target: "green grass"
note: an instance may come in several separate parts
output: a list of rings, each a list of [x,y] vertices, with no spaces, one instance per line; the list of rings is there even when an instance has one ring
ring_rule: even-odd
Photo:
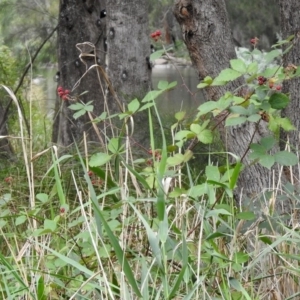
[[[287,183],[283,188],[262,196],[261,202],[265,213],[262,217],[253,213],[251,200],[244,199],[243,206],[239,207],[233,197],[233,192],[240,170],[239,162],[231,169],[228,162],[227,153],[217,153],[225,161],[223,169],[212,163],[213,153],[207,153],[207,162],[199,165],[193,155],[181,156],[178,164],[168,158],[182,152],[180,148],[173,153],[169,152],[163,124],[152,100],[148,100],[148,106],[153,109],[160,125],[161,140],[157,140],[153,128],[152,113],[149,117],[151,154],[144,158],[131,160],[131,147],[122,148],[117,138],[111,139],[104,149],[99,149],[98,153],[88,153],[88,142],[84,141],[84,151],[76,146],[61,157],[54,147],[38,149],[34,140],[26,140],[23,127],[19,128],[22,139],[15,140],[15,146],[23,150],[23,158],[10,167],[3,170],[0,176],[0,262],[1,273],[0,299],[210,299],[297,299],[299,295],[299,256],[298,251],[300,240],[296,216],[279,216],[272,212],[273,202],[291,199],[297,203],[299,199],[295,186]],[[169,136],[173,137],[184,125],[184,120],[177,121],[176,126],[172,126]],[[288,227],[285,219],[293,221]]]

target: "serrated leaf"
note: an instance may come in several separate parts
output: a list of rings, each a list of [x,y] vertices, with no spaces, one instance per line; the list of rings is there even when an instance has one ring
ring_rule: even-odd
[[[158,85],[158,89],[163,90],[167,89],[169,84],[168,81],[161,80],[163,81],[159,81]]]
[[[205,129],[204,130],[200,132],[197,136],[198,140],[203,143],[205,144],[209,144],[212,143],[213,139],[213,135],[211,130]]]
[[[238,72],[243,74],[246,73],[247,69],[247,68],[243,60],[241,59],[232,59],[231,61],[230,59],[230,64],[232,69]]]
[[[225,122],[225,126],[234,126],[242,124],[246,122],[247,120],[247,118],[245,117],[228,117]]]
[[[227,68],[229,69],[226,69],[222,70],[220,74],[214,79],[214,82],[224,82],[232,81],[238,78],[242,75],[241,73],[235,70],[231,69]]]
[[[92,105],[85,105],[84,108],[85,110],[90,112],[94,110],[94,106]]]
[[[274,155],[275,159],[276,162],[284,166],[293,166],[297,164],[298,163],[298,159],[296,155],[294,153],[286,151],[281,151],[279,152],[278,152]]]
[[[269,100],[269,102],[272,108],[277,110],[284,109],[288,104],[290,100],[289,97],[282,93],[275,93],[273,94],[272,94]]]
[[[218,104],[214,101],[208,101],[204,103],[199,106],[198,109],[199,111],[198,116],[200,116],[212,111],[212,110],[216,109],[217,105]]]
[[[110,160],[112,156],[106,153],[97,153],[93,155],[92,155],[90,159],[89,164],[92,167],[97,167],[105,164]]]

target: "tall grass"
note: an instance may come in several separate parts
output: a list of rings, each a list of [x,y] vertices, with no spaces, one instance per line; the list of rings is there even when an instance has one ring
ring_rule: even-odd
[[[133,101],[129,110],[138,113],[140,109],[154,110],[154,116],[149,112],[150,144],[149,154],[146,158],[132,159],[132,137],[126,136],[124,145],[116,134],[98,153],[89,153],[89,145],[83,136],[84,148],[80,149],[75,143],[75,149],[61,156],[54,146],[35,155],[32,151],[33,139],[28,143],[22,129],[23,121],[20,114],[20,142],[24,155],[22,164],[1,175],[3,181],[0,185],[0,237],[1,299],[7,299],[209,299],[296,299],[300,298],[299,285],[299,249],[300,238],[296,216],[278,216],[272,209],[274,201],[299,201],[297,187],[290,184],[269,193],[262,193],[262,214],[253,214],[251,200],[243,199],[243,204],[239,206],[233,197],[233,192],[240,170],[239,162],[231,170],[228,157],[223,168],[211,162],[213,153],[208,154],[207,165],[194,168],[196,154],[181,147],[169,147],[163,124],[155,105],[155,97],[175,85],[163,82],[157,91],[150,92],[138,106]],[[180,126],[184,126],[184,118],[178,118],[169,135],[173,138]],[[153,117],[158,120],[162,140],[157,140],[154,132]],[[8,88],[4,87],[11,97],[16,98]],[[180,157],[180,163],[173,162]],[[293,219],[288,224],[285,219]],[[222,153],[225,158],[230,154]],[[128,114],[129,119],[135,114]]]

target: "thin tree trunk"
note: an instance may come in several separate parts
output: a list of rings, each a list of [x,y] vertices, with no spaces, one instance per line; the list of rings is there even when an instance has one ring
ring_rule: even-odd
[[[224,0],[176,0],[174,8],[174,14],[181,27],[184,41],[187,47],[194,66],[197,70],[199,75],[199,81],[208,76],[215,77],[224,69],[229,67],[229,60],[236,58],[235,51]],[[225,146],[227,151],[238,155],[240,158],[244,157],[243,161],[246,167],[240,175],[236,192],[236,198],[244,202],[245,196],[252,198],[260,195],[266,189],[272,187],[272,173],[267,169],[258,164],[251,165],[249,160],[248,155],[244,156],[248,149],[249,144],[258,142],[264,136],[268,134],[265,124],[262,120],[257,127],[252,123],[248,123],[238,128],[225,128],[223,121],[218,128],[222,140]],[[218,87],[213,87],[205,89],[206,99],[211,100],[217,100],[228,91],[241,93],[241,90],[235,90],[243,85],[243,80],[237,80],[224,86]]]
[[[133,0],[128,1],[118,0],[111,0],[107,2],[107,20],[108,74],[112,84],[113,88],[122,104],[123,105],[136,98],[141,100],[150,89],[151,77],[151,73],[148,62],[150,54],[150,43],[148,33],[148,0],[141,0],[137,1]],[[146,110],[145,113],[139,113],[134,116],[134,133],[132,139],[134,147],[134,154],[138,153],[143,148],[148,148],[149,130],[148,120]],[[115,102],[114,96],[110,92],[108,95],[108,102]]]
[[[292,42],[293,46],[290,51],[283,56],[283,67],[287,67],[290,65],[300,66],[300,38],[299,34],[300,24],[300,2],[297,0],[288,0],[290,1],[279,0],[280,7],[281,29],[282,38],[285,39],[291,35],[295,35]],[[300,96],[299,94],[300,78],[296,78],[284,81],[283,86],[283,92],[288,93],[290,98],[291,102],[282,112],[282,117],[288,117],[296,128],[296,130],[289,132],[282,131],[280,136],[281,142],[280,147],[284,150],[287,140],[291,146],[292,151],[299,151],[299,145],[300,139],[299,135],[300,127],[300,120],[299,116],[300,110]],[[299,171],[299,167],[298,165],[292,168],[292,172],[290,174],[290,169],[286,169],[292,182],[299,184],[299,180],[300,176]]]
[[[58,35],[58,61],[60,76],[58,85],[66,89],[72,90],[77,82],[81,80],[79,86],[69,94],[73,97],[77,97],[84,92],[89,92],[79,97],[81,101],[86,102],[93,100],[94,110],[92,115],[99,116],[104,110],[104,96],[101,90],[96,68],[92,69],[85,75],[86,69],[95,64],[98,64],[105,68],[105,60],[104,41],[106,33],[105,18],[100,17],[101,10],[105,9],[105,2],[92,0],[91,1],[61,0],[60,5]],[[73,114],[75,113],[67,107],[71,104],[75,103],[71,100],[63,101],[58,98],[58,114],[55,120],[53,129],[54,129],[53,141],[66,146],[72,144],[75,138],[78,142],[82,137],[84,131],[88,133],[89,140],[98,140],[92,127],[91,122],[87,114],[74,121]],[[81,45],[79,50],[75,47],[79,43],[84,43],[87,42],[91,43],[95,46],[96,52],[91,46],[85,45]],[[82,54],[81,60],[78,56]]]

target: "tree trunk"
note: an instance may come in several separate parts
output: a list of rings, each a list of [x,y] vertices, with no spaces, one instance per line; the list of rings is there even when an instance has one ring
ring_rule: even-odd
[[[86,70],[92,65],[99,64],[104,68],[105,62],[104,40],[106,35],[105,18],[100,16],[100,12],[106,7],[104,1],[86,0],[81,1],[73,0],[60,0],[58,38],[58,61],[60,76],[58,85],[66,89],[72,90],[77,82],[80,80],[80,85],[69,94],[75,98],[85,91],[89,92],[79,97],[81,101],[85,102],[93,100],[94,109],[93,114],[97,116],[104,111],[104,96],[101,89],[96,68],[92,69],[85,74]],[[68,100],[64,101],[57,99],[62,102],[57,105],[58,109],[58,114],[54,123],[53,131],[54,129],[53,141],[66,146],[71,144],[75,140],[81,139],[84,131],[88,133],[89,140],[96,140],[97,138],[91,124],[91,122],[87,114],[74,121],[73,116],[74,112],[68,108],[70,104],[74,104],[74,100]],[[90,42],[95,46],[96,52],[92,46],[86,45],[79,45],[80,51],[75,47],[79,43],[85,42]],[[81,53],[81,59],[78,57]]]
[[[291,35],[295,35],[293,42],[292,40],[293,45],[292,49],[283,56],[283,68],[291,65],[300,66],[300,38],[299,34],[300,24],[300,2],[297,0],[291,0],[289,1],[279,0],[280,7],[281,25],[281,30],[282,38],[285,39]],[[300,108],[300,96],[299,94],[300,78],[296,76],[296,78],[284,81],[283,86],[283,92],[289,93],[291,102],[282,112],[282,117],[288,117],[296,128],[296,130],[289,132],[281,131],[281,148],[284,149],[288,140],[292,151],[299,151],[299,145],[300,139],[299,135],[300,127],[300,120],[299,116]],[[298,165],[292,168],[293,172],[290,173],[289,176],[293,182],[298,183],[300,178]]]
[[[107,27],[108,65],[108,73],[112,86],[118,97],[122,105],[127,103],[136,98],[141,100],[150,89],[151,77],[151,71],[149,67],[150,45],[148,30],[148,0],[141,0],[137,1],[133,0],[128,1],[120,0],[111,0],[107,2]],[[145,113],[137,113],[134,117],[134,133],[132,139],[135,146],[134,153],[138,153],[143,148],[148,148],[149,130],[148,120],[146,110]],[[108,95],[108,102],[116,102],[111,92]]]
[[[12,159],[14,159],[14,154],[13,149],[8,139],[6,138],[0,138],[0,160],[5,161]],[[4,115],[4,111],[2,106],[0,103],[0,124],[3,124],[2,128],[0,128],[0,136],[6,136],[8,135],[7,124],[7,120]],[[2,165],[3,165],[2,161],[1,164]],[[5,120],[2,119],[5,118]],[[1,171],[1,167],[0,169]]]
[[[229,60],[236,58],[235,51],[224,0],[177,0],[175,3],[174,12],[175,16],[181,27],[184,41],[187,47],[194,66],[198,72],[200,81],[207,76],[216,77],[221,71],[229,66]],[[245,196],[252,198],[258,196],[267,188],[272,188],[272,173],[267,169],[258,164],[250,165],[248,155],[244,156],[248,149],[249,144],[258,142],[267,132],[265,124],[262,120],[257,127],[252,123],[244,124],[242,127],[226,129],[222,123],[219,127],[221,138],[225,146],[227,151],[235,154],[244,160],[245,169],[241,172],[236,190],[236,196],[237,200],[245,199]],[[237,88],[242,86],[243,80],[237,80],[224,86],[218,87],[213,87],[205,89],[206,99],[213,100],[217,100],[228,91],[234,92]]]

